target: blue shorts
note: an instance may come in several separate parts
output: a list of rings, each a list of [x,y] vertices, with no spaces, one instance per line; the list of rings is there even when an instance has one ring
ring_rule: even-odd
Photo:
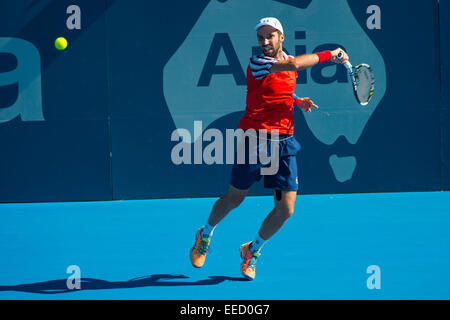
[[[255,181],[259,181],[263,175],[261,171],[262,168],[268,168],[274,165],[273,163],[268,163],[267,158],[271,157],[272,150],[277,150],[273,144],[278,144],[278,161],[277,170],[273,170],[269,175],[264,174],[264,187],[267,188],[285,191],[298,191],[298,174],[296,156],[302,147],[293,135],[279,135],[278,139],[271,140],[270,136],[265,140],[258,141],[257,145],[251,145],[246,138],[242,146],[245,150],[245,162],[241,164],[238,163],[237,158],[238,149],[236,150],[231,177],[231,185],[240,190],[247,190]],[[265,152],[266,160],[261,161],[260,157],[255,156]],[[249,154],[257,158],[256,163],[254,157],[251,162]]]

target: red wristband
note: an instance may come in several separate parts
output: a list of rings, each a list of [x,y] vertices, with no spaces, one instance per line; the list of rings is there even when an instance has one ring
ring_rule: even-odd
[[[318,55],[319,59],[319,63],[323,63],[324,62],[329,61],[333,58],[332,57],[331,51],[327,50],[325,51],[315,53]]]

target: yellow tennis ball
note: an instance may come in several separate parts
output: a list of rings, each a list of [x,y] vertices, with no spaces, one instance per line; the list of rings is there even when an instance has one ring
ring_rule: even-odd
[[[67,45],[68,44],[66,39],[63,37],[58,37],[55,41],[55,48],[59,50],[63,50],[66,49]]]

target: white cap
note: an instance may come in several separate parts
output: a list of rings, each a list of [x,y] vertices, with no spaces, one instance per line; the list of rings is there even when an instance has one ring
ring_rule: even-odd
[[[277,18],[271,17],[267,17],[260,19],[260,22],[255,26],[255,30],[257,30],[261,27],[267,25],[271,26],[276,29],[280,31],[283,35],[284,33],[282,26],[280,22]]]

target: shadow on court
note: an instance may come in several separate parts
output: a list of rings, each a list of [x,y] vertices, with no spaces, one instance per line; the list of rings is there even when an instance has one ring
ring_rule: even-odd
[[[184,275],[156,274],[137,278],[126,281],[112,281],[90,278],[84,278],[80,279],[80,289],[68,289],[67,284],[67,279],[53,280],[28,284],[24,284],[7,286],[0,286],[0,291],[14,291],[36,293],[47,294],[66,293],[84,290],[119,289],[128,288],[150,287],[157,286],[163,287],[170,286],[195,286],[216,285],[226,281],[249,281],[245,278],[222,276],[211,276],[207,279],[194,281],[178,281],[182,279],[189,279],[189,277]]]

